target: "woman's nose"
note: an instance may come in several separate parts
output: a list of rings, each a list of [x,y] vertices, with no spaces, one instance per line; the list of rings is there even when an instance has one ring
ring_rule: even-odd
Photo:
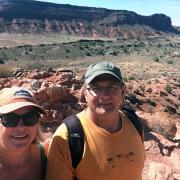
[[[18,123],[17,126],[18,127],[24,127],[25,126],[22,118],[20,118]]]

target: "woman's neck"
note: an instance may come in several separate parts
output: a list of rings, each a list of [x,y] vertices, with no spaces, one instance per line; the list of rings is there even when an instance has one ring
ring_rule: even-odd
[[[5,168],[17,169],[20,168],[25,167],[30,163],[32,154],[31,147],[30,148],[23,152],[19,153],[14,153],[12,152],[8,153],[4,151],[5,152],[1,152],[1,149],[0,152],[0,160],[1,166],[3,166]]]

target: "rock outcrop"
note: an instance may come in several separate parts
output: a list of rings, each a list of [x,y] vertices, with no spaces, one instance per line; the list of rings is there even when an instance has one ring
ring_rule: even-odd
[[[53,33],[58,33],[72,35],[76,35],[96,37],[119,37],[128,38],[151,35],[158,35],[160,31],[165,32],[178,32],[171,24],[171,18],[163,14],[154,14],[150,16],[141,16],[134,12],[122,10],[111,10],[103,8],[84,7],[78,6],[67,5],[48,3],[29,0],[28,1],[18,0],[0,0],[0,32],[33,33],[44,33],[48,32]]]
[[[178,81],[164,77],[156,79],[150,79],[147,81],[132,81],[126,82],[127,89],[124,104],[136,110],[137,114],[142,118],[145,134],[144,141],[146,154],[147,158],[145,163],[145,167],[143,173],[143,180],[165,180],[179,179],[180,175],[180,129],[180,90]],[[41,118],[40,122],[46,141],[50,140],[52,134],[66,116],[79,112],[85,108],[86,106],[85,100],[81,92],[81,88],[83,84],[83,79],[78,77],[71,71],[54,71],[50,69],[47,71],[30,71],[19,69],[14,73],[15,78],[0,78],[0,89],[13,86],[22,86],[33,90],[38,100],[39,104],[45,108],[47,112],[47,116]]]

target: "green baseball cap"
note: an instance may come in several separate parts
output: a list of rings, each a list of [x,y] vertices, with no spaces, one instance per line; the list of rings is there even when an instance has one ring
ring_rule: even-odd
[[[86,72],[85,77],[85,83],[87,84],[91,83],[93,79],[103,74],[108,74],[113,76],[120,82],[118,83],[122,83],[123,82],[120,69],[112,63],[110,62],[102,61],[97,63],[96,63],[89,66]]]

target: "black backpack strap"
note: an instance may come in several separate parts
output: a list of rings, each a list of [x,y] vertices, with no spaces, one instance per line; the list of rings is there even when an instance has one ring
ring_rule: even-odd
[[[68,138],[70,151],[71,153],[72,165],[74,168],[75,169],[78,165],[82,158],[83,153],[84,149],[84,132],[79,118],[75,115],[72,115],[65,118],[63,122],[64,122],[67,128],[68,132]]]
[[[143,142],[144,137],[143,139],[143,129],[142,124],[140,119],[137,115],[134,110],[124,107],[123,106],[122,110],[126,115],[131,122],[132,122],[139,134]]]

